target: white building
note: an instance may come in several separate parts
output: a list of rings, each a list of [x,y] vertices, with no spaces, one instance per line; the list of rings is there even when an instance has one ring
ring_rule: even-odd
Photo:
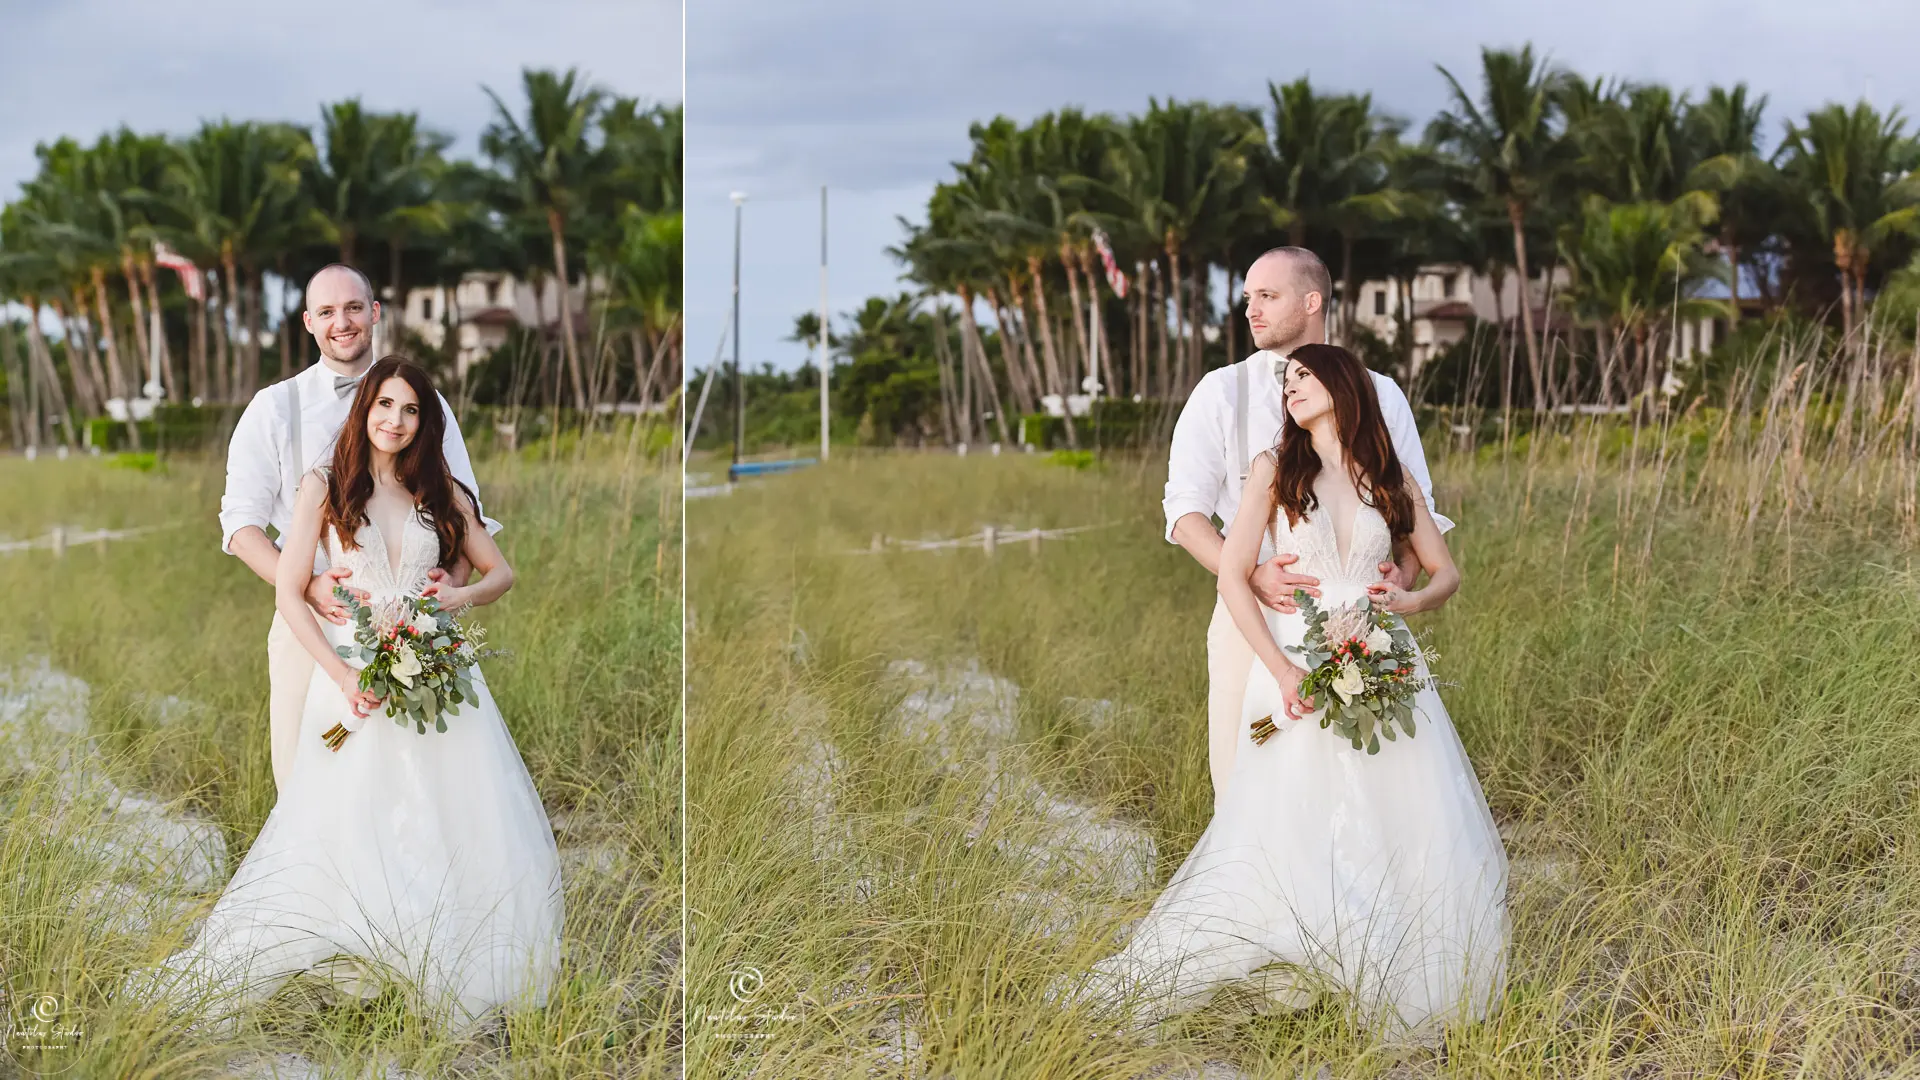
[[[1458,264],[1440,263],[1422,267],[1412,282],[1412,374],[1417,374],[1426,361],[1447,347],[1466,338],[1472,321],[1517,323],[1520,319],[1518,274],[1506,274],[1497,298],[1492,279]],[[1375,280],[1359,284],[1355,321],[1390,344],[1397,341],[1400,330],[1401,299],[1397,282]],[[1717,319],[1703,318],[1679,324],[1677,366],[1684,366],[1696,355],[1710,351],[1722,332]],[[1554,329],[1570,329],[1572,325],[1563,311],[1545,312],[1543,290],[1536,281],[1530,291],[1536,332],[1545,327],[1550,313]],[[1556,288],[1564,288],[1570,281],[1564,266],[1556,272]],[[1667,342],[1670,356],[1673,342]]]
[[[538,288],[505,272],[477,271],[467,273],[456,287],[434,286],[409,288],[403,312],[405,326],[437,350],[444,347],[449,324],[457,334],[456,375],[464,376],[470,366],[507,341],[513,326],[536,327],[551,333],[559,333],[559,290],[551,278],[543,278]],[[584,287],[574,286],[569,297],[576,335],[586,328]]]

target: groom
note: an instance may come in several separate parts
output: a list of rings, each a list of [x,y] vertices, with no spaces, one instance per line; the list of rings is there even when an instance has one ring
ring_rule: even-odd
[[[357,269],[337,262],[321,269],[307,283],[303,324],[318,346],[322,362],[256,393],[236,424],[229,447],[226,484],[219,515],[225,552],[238,556],[256,575],[272,586],[280,551],[264,530],[271,524],[281,536],[290,526],[298,481],[307,471],[330,460],[336,436],[346,418],[359,380],[372,365],[372,328],[381,315],[368,278]],[[271,762],[277,790],[283,790],[290,774],[304,705],[315,664],[276,610],[267,636]],[[332,590],[352,573],[344,568],[327,570],[320,555],[307,590],[307,602],[320,618],[344,625],[348,615]],[[453,410],[439,397],[446,414],[445,455],[450,472],[474,492],[478,514],[478,488]],[[464,585],[472,571],[463,559],[448,573],[436,568],[432,576]],[[480,515],[490,534],[499,532],[500,524]],[[349,588],[361,600],[368,594]]]
[[[1181,545],[1211,574],[1218,574],[1223,535],[1212,519],[1231,524],[1252,460],[1275,445],[1285,417],[1282,380],[1285,358],[1298,346],[1326,341],[1325,310],[1332,293],[1330,274],[1321,259],[1302,247],[1280,247],[1259,256],[1245,274],[1245,296],[1252,341],[1261,351],[1245,360],[1208,373],[1192,391],[1174,428],[1164,502],[1168,541]],[[1216,801],[1231,773],[1246,680],[1255,658],[1223,603],[1217,600],[1208,633],[1209,697],[1209,765]],[[1371,373],[1395,453],[1423,491],[1430,512],[1434,504],[1428,470],[1414,417],[1405,395],[1390,377]],[[1316,596],[1318,579],[1288,571],[1298,554],[1282,553],[1257,567],[1250,581],[1261,602],[1283,614],[1297,611],[1291,596],[1297,586]],[[1383,578],[1410,589],[1419,571],[1418,560],[1403,543],[1395,549],[1396,561],[1379,565]],[[1436,513],[1434,519],[1444,533],[1454,524]]]

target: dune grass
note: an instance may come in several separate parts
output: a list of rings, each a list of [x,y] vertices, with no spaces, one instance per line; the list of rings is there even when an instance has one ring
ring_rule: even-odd
[[[296,1054],[326,1075],[506,1076],[676,1076],[678,1069],[680,538],[677,453],[649,456],[627,437],[603,437],[559,449],[545,445],[475,463],[489,515],[505,523],[499,539],[518,576],[514,591],[478,616],[509,657],[489,662],[489,683],[557,829],[566,881],[565,960],[549,1004],[480,1039],[452,1039],[421,1019],[397,987],[368,1002],[339,1001],[297,979],[237,1032],[211,1039],[183,1031],[159,1013],[112,1000],[125,972],[166,955],[218,894],[218,882],[130,930],[113,917],[126,889],[96,901],[106,869],[86,852],[100,819],[61,797],[51,762],[8,764],[0,818],[0,967],[12,1011],[50,994],[83,1034],[55,1051],[9,1050],[21,1068],[79,1076],[182,1077],[225,1075],[234,1061],[257,1076],[274,1055]],[[152,529],[102,544],[0,554],[0,669],[39,661],[87,683],[93,760],[121,788],[165,800],[221,827],[234,866],[268,814],[274,795],[268,755],[264,637],[272,612],[271,590],[218,548],[219,461],[126,459],[0,459],[0,532],[17,541],[53,530]],[[159,884],[134,880],[130,895],[151,896]]]
[[[1637,424],[1581,420],[1487,447],[1428,432],[1428,450],[1465,586],[1446,610],[1415,621],[1431,631],[1448,706],[1500,824],[1514,865],[1508,996],[1495,1017],[1451,1033],[1444,1051],[1383,1045],[1354,1028],[1337,998],[1291,1013],[1230,991],[1143,1041],[1040,1001],[1046,983],[1113,950],[1112,931],[1141,913],[1209,819],[1203,642],[1213,588],[1187,554],[1161,540],[1162,461],[1111,458],[1084,472],[1033,457],[852,456],[689,506],[689,1074],[705,1077],[1147,1077],[1223,1062],[1252,1075],[1583,1077],[1920,1076],[1920,766],[1914,414],[1898,380],[1845,420],[1838,389],[1865,364],[1842,353],[1800,366],[1786,345],[1773,382],[1736,385],[1718,403]],[[1158,873],[1120,896],[1095,874],[1069,878],[986,837],[1033,836],[1039,819],[993,794],[1010,769],[1136,825],[1157,841]],[[1014,743],[997,755],[940,753],[896,720],[903,690],[888,663],[977,663],[1020,686]],[[977,534],[985,527],[1105,526],[1039,546],[869,553],[875,537],[925,539]]]

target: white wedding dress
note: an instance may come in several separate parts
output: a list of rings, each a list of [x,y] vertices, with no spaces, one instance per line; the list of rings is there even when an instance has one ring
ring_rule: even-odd
[[[428,1009],[455,1027],[468,1026],[496,1006],[543,1005],[558,961],[563,908],[556,844],[545,810],[477,664],[471,678],[479,698],[446,717],[447,731],[418,733],[375,710],[335,753],[327,748],[321,734],[351,714],[341,691],[318,670],[311,682],[289,780],[261,831],[192,945],[130,986],[182,985],[226,998],[232,1008],[266,997],[290,976],[308,969],[345,970],[347,984],[364,993],[381,970],[411,982]],[[362,526],[356,550],[342,551],[329,530],[325,550],[332,565],[352,568],[349,583],[370,593],[369,603],[421,592],[438,557],[437,535],[415,515],[407,515],[396,570],[377,526]],[[320,621],[330,645],[351,645],[353,626]]]
[[[1362,1023],[1384,1036],[1429,1038],[1447,1024],[1480,1018],[1503,991],[1508,924],[1505,902],[1507,857],[1477,779],[1436,690],[1421,691],[1415,701],[1416,736],[1384,741],[1374,756],[1319,725],[1320,713],[1289,721],[1275,679],[1257,657],[1251,667],[1232,771],[1210,823],[1124,950],[1099,962],[1081,992],[1096,1000],[1144,1002],[1146,1021],[1201,1005],[1218,988],[1278,962],[1258,976],[1294,1005],[1308,1004],[1317,988],[1346,992]],[[1391,551],[1391,536],[1380,512],[1361,503],[1344,559],[1325,513],[1311,515],[1293,529],[1282,511],[1271,538],[1274,550],[1298,554],[1295,571],[1319,577],[1323,610],[1360,600]],[[1283,647],[1301,644],[1305,619],[1264,609],[1270,631]],[[1262,744],[1252,742],[1250,725],[1266,715],[1280,728]]]

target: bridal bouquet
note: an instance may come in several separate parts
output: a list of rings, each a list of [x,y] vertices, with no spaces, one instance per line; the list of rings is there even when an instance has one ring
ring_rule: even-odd
[[[1295,590],[1295,602],[1307,623],[1302,645],[1285,650],[1299,656],[1308,672],[1299,685],[1299,695],[1324,706],[1320,725],[1350,740],[1353,748],[1378,753],[1382,734],[1390,741],[1396,740],[1395,724],[1410,738],[1415,734],[1412,700],[1418,690],[1432,686],[1431,676],[1421,680],[1414,675],[1416,655],[1412,633],[1389,613],[1364,598],[1352,606],[1323,611],[1305,591]],[[1277,730],[1269,716],[1252,724],[1254,741],[1261,744]]]
[[[334,594],[347,608],[353,620],[356,645],[336,647],[342,657],[364,661],[358,685],[384,699],[386,714],[402,726],[411,720],[420,734],[430,721],[437,732],[447,731],[445,716],[476,697],[468,671],[478,660],[493,653],[480,651],[484,629],[465,627],[431,597],[402,597],[369,606],[338,585]],[[355,716],[333,726],[322,737],[336,753],[348,735],[359,728],[364,718]]]

